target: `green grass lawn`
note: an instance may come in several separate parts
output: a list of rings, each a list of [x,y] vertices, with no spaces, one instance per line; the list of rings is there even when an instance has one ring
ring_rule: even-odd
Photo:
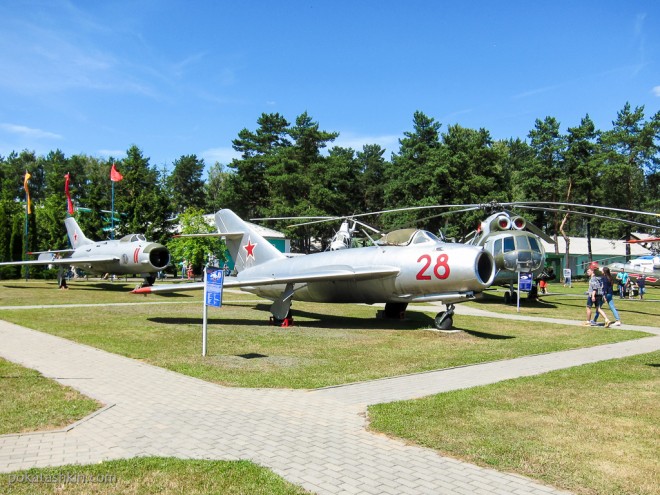
[[[549,284],[550,294],[540,296],[538,301],[528,301],[525,294],[521,293],[521,301],[519,314],[515,303],[508,305],[504,304],[504,287],[495,287],[486,291],[481,300],[465,303],[469,306],[499,313],[566,319],[581,321],[586,320],[586,296],[587,284],[583,282],[578,282],[571,288],[565,288],[560,284]],[[645,300],[633,299],[620,299],[615,295],[614,302],[624,324],[660,327],[660,288],[649,288]],[[604,310],[610,320],[615,321],[609,308],[605,303]]]
[[[69,495],[105,494],[176,495],[182,494],[191,495],[289,495],[310,493],[276,476],[272,471],[247,461],[226,461],[186,460],[148,457],[104,462],[94,465],[82,466],[76,465],[42,469],[35,469],[7,474],[0,474],[0,492],[15,495],[22,495],[63,493]]]
[[[64,296],[68,303],[99,303],[96,307],[63,307],[34,310],[0,310],[0,318],[22,325],[217,383],[249,387],[312,388],[521,356],[620,341],[640,337],[643,333],[611,329],[595,329],[564,325],[531,325],[527,322],[464,316],[457,316],[453,323],[464,332],[444,334],[433,331],[432,315],[409,311],[407,321],[387,321],[374,318],[377,308],[361,305],[294,303],[295,327],[283,328],[268,325],[268,305],[255,303],[252,295],[226,293],[223,308],[209,308],[209,356],[201,357],[202,304],[201,294],[165,297],[143,297],[116,291],[107,292],[90,286],[61,292],[48,286],[17,287],[13,284],[4,284],[3,299],[13,300],[15,305],[23,305],[37,293],[41,305],[60,301]],[[109,306],[110,303],[134,303],[124,306]]]
[[[552,372],[538,376],[507,381],[491,385],[436,395],[417,400],[377,405],[369,408],[372,429],[409,440],[463,460],[503,471],[512,471],[579,494],[657,494],[660,480],[660,351],[628,358],[608,361]]]
[[[224,308],[209,310],[209,357],[201,358],[201,293],[144,298],[125,293],[133,284],[116,284],[109,288],[73,281],[70,291],[58,291],[54,283],[16,281],[0,283],[0,306],[91,304],[100,306],[0,310],[3,319],[214,382],[240,386],[308,388],[638,338],[646,334],[627,330],[543,324],[456,315],[454,322],[462,333],[444,334],[433,331],[432,315],[409,311],[407,321],[384,321],[373,318],[377,308],[357,305],[294,304],[296,327],[280,328],[268,326],[267,302],[255,302],[254,295],[226,292]],[[657,441],[660,421],[657,408],[660,352],[600,363],[412,401],[370,407],[372,427],[472,462],[506,471],[517,472],[581,494],[652,494],[660,482]],[[246,462],[183,461],[174,459],[144,458],[30,471],[34,475],[53,476],[62,473],[115,476],[116,482],[58,485],[9,482],[9,475],[0,475],[0,486],[12,493],[305,493],[267,470]],[[584,309],[578,287],[572,296],[569,290],[554,302],[541,302],[521,308],[521,314],[581,320]],[[658,303],[650,301],[621,303],[623,322],[658,326]],[[494,290],[477,307],[515,315],[515,307],[505,306]],[[25,386],[0,391],[8,404],[25,392]],[[9,416],[25,417],[30,406],[24,406]],[[49,380],[28,379],[29,389]],[[1,376],[14,376],[17,372],[6,369]],[[29,393],[37,398],[47,392]],[[48,400],[46,410],[54,409]]]
[[[63,386],[52,380],[46,378],[38,372],[4,360],[0,358],[0,434],[29,432],[60,428],[68,425],[86,416],[101,407],[99,403],[82,395],[72,388]]]

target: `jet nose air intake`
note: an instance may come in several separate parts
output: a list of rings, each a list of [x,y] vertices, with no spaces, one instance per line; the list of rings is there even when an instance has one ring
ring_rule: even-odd
[[[170,254],[167,248],[161,244],[155,243],[149,243],[145,248],[143,253],[148,254],[150,263],[155,269],[160,270],[166,268],[170,261]]]
[[[491,285],[495,277],[496,273],[494,260],[491,254],[486,251],[481,251],[478,255],[476,261],[476,274],[480,282],[486,286]]]

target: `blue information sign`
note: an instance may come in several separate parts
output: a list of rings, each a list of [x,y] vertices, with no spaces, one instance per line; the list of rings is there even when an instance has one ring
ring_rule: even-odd
[[[520,275],[519,290],[529,292],[532,288],[533,278],[533,274],[530,272],[521,272]]]
[[[222,296],[224,277],[224,271],[221,269],[213,267],[208,267],[206,270],[206,277],[205,281],[206,285],[205,296],[205,302],[206,306],[222,307]]]

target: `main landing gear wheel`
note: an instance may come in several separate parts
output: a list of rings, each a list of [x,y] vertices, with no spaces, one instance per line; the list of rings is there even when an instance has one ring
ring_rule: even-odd
[[[516,297],[515,293],[512,291],[508,291],[504,293],[504,302],[505,304],[509,304],[513,303]]]
[[[384,318],[389,319],[395,319],[400,320],[404,319],[406,310],[408,303],[386,303],[384,311],[382,314]]]
[[[287,315],[284,319],[280,319],[273,316],[271,316],[270,321],[272,325],[284,328],[286,327],[290,327],[294,326],[294,320],[292,316],[290,310]]]

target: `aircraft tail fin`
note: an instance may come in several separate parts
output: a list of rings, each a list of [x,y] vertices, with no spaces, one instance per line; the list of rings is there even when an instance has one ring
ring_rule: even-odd
[[[86,237],[73,217],[67,217],[65,220],[65,224],[67,231],[68,236],[71,246],[75,249],[83,245],[90,244],[94,242]]]
[[[284,254],[278,250],[269,242],[258,233],[255,228],[251,226],[240,218],[232,211],[228,209],[219,210],[215,215],[215,222],[219,232],[225,234],[227,246],[232,257],[235,263],[235,267],[238,272],[250,267],[272,260],[286,258]]]

